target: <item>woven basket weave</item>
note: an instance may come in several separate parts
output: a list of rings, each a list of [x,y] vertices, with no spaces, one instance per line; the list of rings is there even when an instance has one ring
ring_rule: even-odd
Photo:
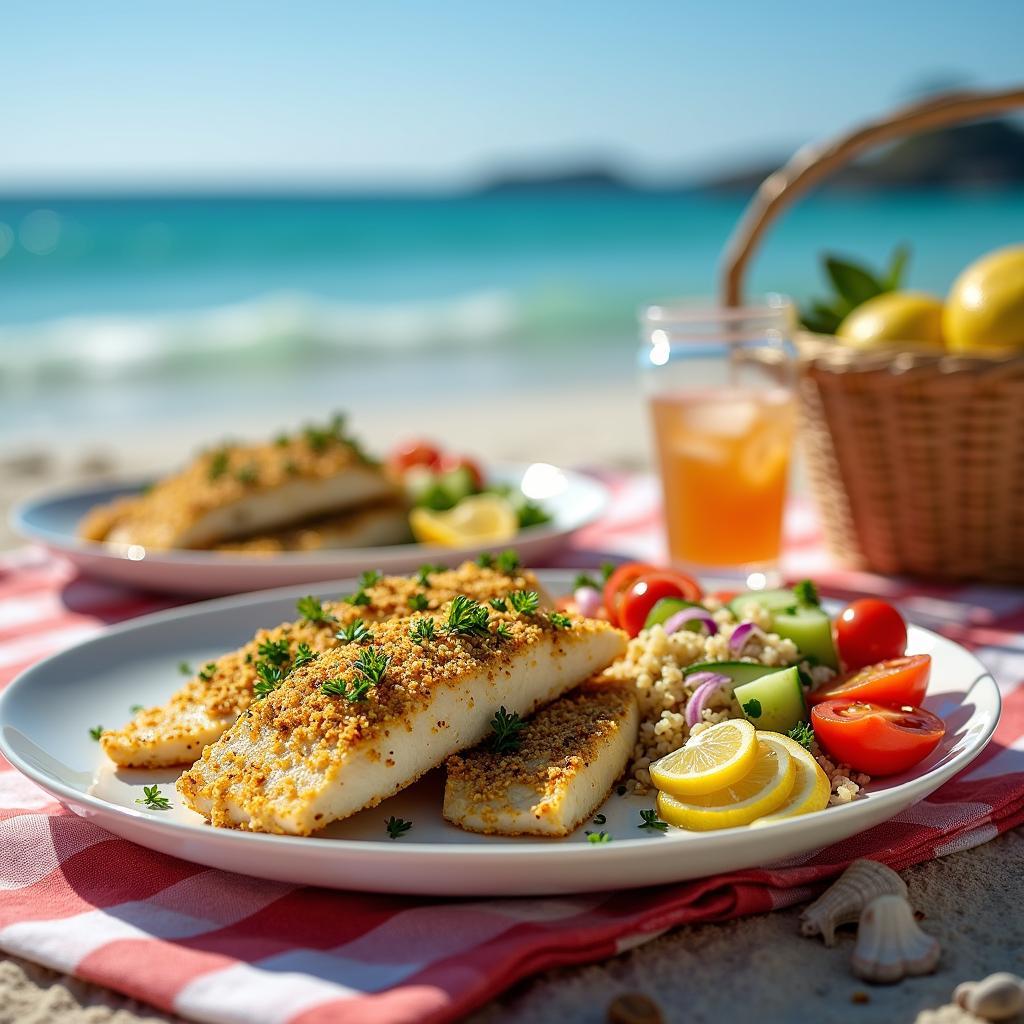
[[[824,335],[798,334],[801,435],[810,484],[818,503],[829,548],[846,564],[869,570],[934,578],[1024,582],[1024,355],[1005,358],[965,358],[922,352],[909,345],[887,350],[856,351]],[[949,94],[912,106],[823,145],[806,148],[764,182],[748,208],[726,250],[722,283],[723,300],[730,306],[741,303],[743,272],[767,226],[788,202],[865,149],[906,134],[1024,107],[1024,89],[1003,92]]]

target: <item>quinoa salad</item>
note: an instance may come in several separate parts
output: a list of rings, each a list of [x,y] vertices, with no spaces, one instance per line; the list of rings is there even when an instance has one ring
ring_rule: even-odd
[[[632,682],[636,688],[641,718],[638,739],[626,772],[628,784],[636,794],[645,794],[654,786],[647,766],[684,745],[690,737],[724,720],[745,717],[729,686],[723,685],[706,700],[698,723],[688,726],[684,710],[695,689],[683,675],[686,668],[700,663],[741,661],[779,668],[797,666],[812,690],[828,684],[836,675],[833,669],[805,660],[794,642],[771,631],[772,613],[756,604],[745,607],[743,621],[756,625],[738,650],[729,643],[740,622],[729,608],[713,597],[705,597],[701,603],[711,614],[719,630],[713,635],[682,629],[668,634],[660,623],[644,629],[630,641],[625,655],[604,672],[606,678],[619,682]],[[839,805],[851,802],[871,777],[832,761],[813,740],[809,749],[829,779],[831,788],[830,805]]]

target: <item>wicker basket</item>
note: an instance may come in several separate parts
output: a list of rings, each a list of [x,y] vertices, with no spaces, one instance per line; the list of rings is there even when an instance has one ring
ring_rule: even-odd
[[[817,499],[829,548],[847,565],[887,573],[912,574],[929,578],[1024,582],[1024,355],[1007,358],[967,358],[902,349],[862,351],[843,346],[827,335],[798,334],[803,446],[811,487]],[[1024,88],[1007,92],[949,94],[906,108],[823,145],[801,149],[787,165],[763,182],[726,249],[722,281],[723,300],[730,306],[741,303],[743,272],[765,229],[786,204],[863,150],[903,135],[1024,107]]]

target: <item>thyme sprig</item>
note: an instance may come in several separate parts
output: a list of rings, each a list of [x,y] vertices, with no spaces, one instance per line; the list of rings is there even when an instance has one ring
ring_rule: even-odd
[[[289,661],[290,657],[289,642],[285,639],[276,640],[266,639],[258,644],[257,652],[262,659],[274,665],[282,665]]]
[[[487,609],[474,600],[464,595],[460,594],[455,596],[449,608],[447,621],[444,628],[448,633],[464,636],[489,636],[488,622],[489,616]]]
[[[538,591],[514,591],[509,594],[507,600],[515,612],[522,615],[533,615],[538,611],[540,599]]]
[[[493,751],[497,753],[512,753],[519,749],[521,742],[520,731],[527,725],[520,717],[518,713],[508,713],[505,707],[501,706],[494,716],[490,724],[493,731],[491,738],[491,746]]]
[[[389,838],[393,840],[397,839],[408,831],[413,827],[413,823],[404,819],[391,816],[386,820],[385,825]]]
[[[641,822],[636,828],[664,833],[669,828],[668,823],[659,818],[656,809],[652,808],[648,809],[644,809],[640,811]]]
[[[426,593],[415,593],[408,598],[408,606],[413,611],[424,611],[428,608],[429,602]]]
[[[418,646],[422,646],[425,642],[434,640],[436,637],[436,625],[434,620],[430,618],[421,618],[413,621],[409,633],[411,641]]]
[[[345,643],[356,643],[369,642],[372,638],[372,632],[363,619],[358,619],[346,626],[344,626],[335,634],[335,638]]]
[[[170,801],[160,793],[159,785],[143,786],[144,797],[136,799],[136,804],[143,804],[150,809],[159,810],[166,810],[171,808]]]
[[[297,612],[303,620],[315,624],[326,624],[337,622],[337,618],[325,610],[321,601],[312,595],[308,595],[299,599],[296,604]]]

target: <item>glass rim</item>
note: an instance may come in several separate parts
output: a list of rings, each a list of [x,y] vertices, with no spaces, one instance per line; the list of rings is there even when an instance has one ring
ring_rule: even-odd
[[[755,325],[789,328],[795,326],[795,304],[789,297],[779,293],[768,293],[756,304],[746,304],[733,307],[699,299],[680,299],[643,305],[638,310],[638,317],[644,326],[656,327],[683,328],[714,323],[731,326],[746,322]]]

